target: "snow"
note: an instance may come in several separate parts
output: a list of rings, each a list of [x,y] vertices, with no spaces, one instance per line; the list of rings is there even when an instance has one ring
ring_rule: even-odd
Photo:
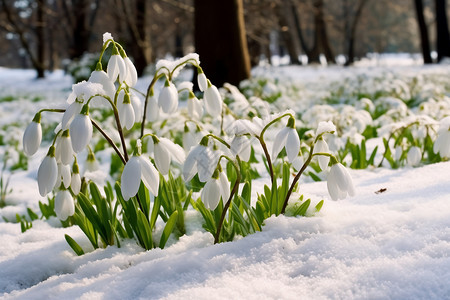
[[[213,245],[213,237],[201,228],[201,215],[190,209],[186,213],[187,234],[178,240],[170,239],[167,248],[144,251],[133,241],[123,241],[121,249],[115,246],[94,250],[87,239],[78,227],[61,228],[58,220],[34,221],[32,228],[21,234],[19,224],[0,221],[0,299],[282,299],[450,299],[450,187],[447,174],[450,174],[450,161],[416,168],[350,170],[356,190],[356,196],[335,202],[330,200],[325,182],[302,182],[299,190],[307,198],[311,198],[313,203],[325,199],[325,203],[320,213],[312,217],[272,217],[266,221],[263,231],[226,243]],[[71,89],[71,82],[61,72],[52,73],[46,80],[34,80],[31,71],[10,70],[2,68],[0,72],[0,95],[41,93],[48,100],[36,102],[20,99],[16,104],[0,103],[0,114],[9,117],[0,121],[3,127],[15,118],[30,121],[38,108],[58,104],[62,106]],[[12,174],[10,184],[13,190],[7,199],[7,206],[0,209],[0,216],[13,220],[16,213],[24,214],[27,206],[37,211],[39,196],[36,182],[37,168],[46,151],[42,147],[29,162],[29,171],[17,171]],[[64,239],[64,234],[68,234],[76,240],[87,253],[82,256],[76,256]],[[300,72],[300,77],[316,80],[325,75],[328,69],[315,70],[311,68]],[[276,72],[291,76],[295,75],[294,68],[289,67],[289,71],[280,69]],[[266,178],[252,182],[255,189],[262,188]],[[330,76],[338,77],[340,73],[330,68]],[[137,85],[144,86],[150,78],[143,78]],[[368,68],[359,68],[356,72],[368,72]]]

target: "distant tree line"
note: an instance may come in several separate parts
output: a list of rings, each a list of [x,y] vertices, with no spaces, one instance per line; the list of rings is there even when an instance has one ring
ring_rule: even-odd
[[[422,52],[425,63],[437,62],[450,55],[450,39],[447,16],[449,11],[446,0],[229,0],[218,1],[196,0],[0,0],[0,65],[15,67],[30,67],[36,69],[38,77],[44,77],[44,71],[62,67],[65,60],[79,60],[85,53],[98,51],[102,33],[109,32],[125,46],[129,56],[133,58],[140,74],[157,59],[169,56],[178,57],[196,50],[217,85],[226,82],[236,83],[250,75],[250,68],[264,61],[269,64],[274,55],[288,55],[292,64],[296,64],[311,63],[324,62],[335,63],[339,54],[339,62],[348,65],[370,52]],[[434,61],[431,55],[433,50],[438,54]]]

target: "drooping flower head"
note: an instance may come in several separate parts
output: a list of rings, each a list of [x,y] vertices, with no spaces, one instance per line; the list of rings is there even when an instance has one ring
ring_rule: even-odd
[[[295,119],[290,116],[287,126],[280,130],[276,136],[274,142],[272,152],[272,158],[275,159],[278,155],[282,148],[285,148],[288,158],[288,160],[292,163],[299,154],[300,148],[300,140],[297,132],[295,128]]]
[[[222,98],[216,86],[212,85],[208,79],[208,84],[206,89],[204,93],[205,106],[207,113],[213,117],[216,117],[220,115],[222,111],[222,102],[223,104]]]
[[[167,79],[166,80],[165,85],[161,91],[158,98],[158,104],[161,108],[164,113],[171,114],[175,112],[177,110],[178,106],[178,92],[174,84]]]
[[[92,123],[89,117],[89,107],[86,103],[82,109],[80,113],[76,115],[74,119],[70,125],[70,134],[73,150],[76,154],[77,153],[81,152],[89,143],[92,137],[93,130]]]
[[[159,173],[147,157],[141,155],[141,142],[142,141],[138,140],[136,149],[134,154],[128,161],[125,166],[121,176],[121,187],[122,195],[126,201],[128,200],[136,195],[139,189],[141,179],[147,188],[154,196],[158,196],[159,180]]]
[[[26,155],[30,156],[34,155],[37,151],[41,143],[42,139],[42,129],[40,121],[41,121],[41,117],[40,113],[39,113],[34,116],[34,117],[32,121],[27,127],[24,133],[23,138],[23,149]]]
[[[355,190],[352,179],[347,169],[333,157],[332,157],[331,161],[332,165],[329,172],[327,179],[327,185],[328,191],[333,201],[334,200],[343,199],[348,196],[355,196]]]
[[[45,197],[48,193],[52,191],[57,181],[58,171],[57,163],[55,157],[55,148],[52,144],[46,156],[40,165],[38,171],[38,182],[39,192],[42,197]]]

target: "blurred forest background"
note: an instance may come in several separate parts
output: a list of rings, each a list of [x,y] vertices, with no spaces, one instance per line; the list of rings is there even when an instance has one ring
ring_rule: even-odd
[[[198,52],[203,65],[212,65],[207,62],[227,55],[229,61],[214,66],[216,71],[242,68],[237,75],[227,75],[223,78],[212,79],[217,85],[226,80],[235,83],[249,75],[249,67],[261,64],[270,64],[273,56],[287,56],[291,64],[323,63],[349,65],[370,53],[421,53],[425,63],[435,63],[445,57],[450,57],[450,42],[447,18],[448,10],[446,0],[227,0],[220,1],[198,0],[0,0],[0,66],[19,68],[34,68],[40,78],[45,75],[44,70],[66,69],[81,61],[87,62],[100,51],[103,32],[111,32],[114,38],[123,45],[141,74],[159,58],[180,57],[190,52]]]

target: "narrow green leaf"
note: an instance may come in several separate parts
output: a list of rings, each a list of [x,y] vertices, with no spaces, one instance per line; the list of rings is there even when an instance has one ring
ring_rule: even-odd
[[[302,203],[296,210],[294,214],[296,216],[305,216],[307,210],[310,204],[310,199],[308,199]]]
[[[83,255],[85,254],[83,250],[79,245],[73,238],[66,234],[65,235],[65,239],[74,252],[79,256]]]
[[[37,214],[33,212],[30,208],[27,208],[27,211],[29,216],[31,220],[32,221],[33,221],[39,218]]]
[[[315,207],[315,208],[318,213],[321,209],[324,203],[324,200],[321,200]]]
[[[178,216],[178,212],[176,211],[172,213],[172,214],[169,218],[167,223],[166,224],[161,237],[159,246],[162,250],[163,249],[165,245],[177,222]]]

